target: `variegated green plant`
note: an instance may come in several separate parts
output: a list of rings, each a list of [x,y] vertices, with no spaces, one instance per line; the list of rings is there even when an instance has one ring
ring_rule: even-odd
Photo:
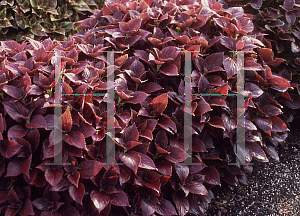
[[[65,38],[73,32],[75,34],[74,22],[78,21],[92,14],[97,9],[101,8],[105,0],[30,0],[2,0],[0,3],[0,39],[3,40],[11,39],[19,41],[23,40],[25,35],[26,36],[39,39],[43,37],[48,36],[61,39]]]

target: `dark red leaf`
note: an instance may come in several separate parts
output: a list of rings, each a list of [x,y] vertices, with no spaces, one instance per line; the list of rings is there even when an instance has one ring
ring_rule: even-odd
[[[228,83],[225,83],[225,84],[214,89],[213,93],[227,94],[228,92]]]
[[[258,144],[253,142],[253,143],[250,144],[251,149],[253,153],[253,157],[258,160],[262,162],[269,162],[269,161],[263,150]]]
[[[54,146],[49,146],[49,139],[46,139],[43,143],[43,159],[52,158],[56,155],[60,153],[59,151],[55,152],[55,155],[54,152]]]
[[[265,92],[259,88],[256,84],[248,82],[246,82],[245,85],[245,90],[250,91],[252,93],[252,97],[255,98],[259,97]]]
[[[124,191],[119,191],[118,193],[114,193],[109,195],[111,203],[112,204],[116,206],[129,206],[129,203],[127,195]]]
[[[227,74],[228,79],[229,78],[237,74],[242,68],[242,63],[239,58],[235,59],[233,59],[229,57],[224,56],[224,58],[223,62],[224,68]]]
[[[214,127],[223,129],[225,132],[225,126],[224,122],[220,117],[216,116],[212,116],[210,120],[208,122],[210,125]]]
[[[29,142],[31,146],[32,152],[35,152],[40,143],[40,134],[38,130],[39,129],[34,129],[29,132],[27,134],[25,138]]]
[[[284,7],[289,10],[290,9],[292,9],[294,7],[295,3],[295,1],[293,0],[285,0],[284,3]]]
[[[279,115],[283,113],[281,110],[281,109],[276,106],[272,105],[267,105],[262,109],[264,109],[266,114],[269,116],[275,116]]]
[[[132,94],[131,95],[132,97],[128,99],[125,100],[126,103],[139,104],[143,101],[148,97],[148,96],[149,95],[144,92],[138,91],[136,91]]]
[[[244,48],[245,44],[243,41],[239,40],[238,42],[237,40],[236,47],[237,50],[242,50]]]
[[[81,132],[84,136],[84,138],[87,138],[95,134],[96,133],[96,129],[92,126],[85,123],[81,121],[80,124],[79,132]]]
[[[146,129],[144,130],[141,132],[140,132],[139,136],[143,137],[151,141],[153,140],[153,136],[151,131]]]
[[[106,170],[103,176],[102,183],[102,185],[111,185],[115,186],[117,184],[118,180],[118,174],[114,166],[112,166],[107,170]]]
[[[23,206],[18,213],[20,215],[26,216],[29,215],[34,215],[34,211],[33,209],[32,202],[28,199],[27,199],[23,202]]]
[[[141,156],[136,152],[128,152],[126,153],[120,153],[120,159],[125,165],[131,169],[136,173],[141,161]]]
[[[203,195],[208,195],[208,192],[204,185],[198,182],[194,181],[191,181],[187,183],[182,185],[183,184],[179,184],[184,192],[186,197],[189,193],[191,193]]]
[[[268,80],[268,82],[276,85],[283,88],[291,88],[291,86],[288,80],[285,79],[279,76],[277,76],[273,74],[273,75],[272,79]]]
[[[222,65],[223,61],[224,54],[223,52],[221,53],[214,53],[205,58],[205,62],[204,67],[207,68],[208,71],[213,71],[213,68],[218,67],[220,67]]]
[[[188,157],[185,151],[179,148],[175,147],[169,146],[166,150],[170,152],[171,153],[163,156],[170,162],[173,163],[178,163],[182,162]]]
[[[138,153],[140,155],[141,159],[139,166],[141,168],[152,170],[157,170],[155,165],[152,159],[148,156],[146,154]]]
[[[267,154],[278,162],[280,161],[278,154],[276,150],[273,146],[269,145],[265,147],[264,148],[264,149]]]
[[[163,113],[167,106],[168,102],[168,93],[163,93],[165,94],[162,94],[156,97],[151,101],[150,105],[153,109],[152,113],[153,112],[156,112],[154,113],[159,114]]]
[[[242,122],[242,125],[245,125],[245,128],[248,130],[257,130],[257,127],[253,124],[255,123],[250,122],[252,121],[246,120]]]
[[[16,125],[12,126],[11,128],[9,128],[7,136],[9,137],[7,138],[18,137],[24,137],[27,133],[28,131],[29,130],[20,125]]]
[[[187,214],[189,210],[189,200],[188,202],[187,198],[180,196],[175,193],[173,193],[173,200],[177,209],[178,214],[179,216],[183,216]]]
[[[220,178],[219,174],[215,168],[216,167],[210,166],[207,167],[202,170],[202,174],[205,175],[204,181],[209,184],[216,185],[221,185]]]
[[[40,210],[44,210],[48,209],[51,205],[51,202],[44,198],[39,198],[35,199],[32,203],[36,208]]]
[[[138,31],[141,25],[142,19],[138,18],[134,19],[133,19],[127,22],[120,22],[119,25],[120,30],[125,33],[130,34],[135,32]]]
[[[53,130],[54,128],[54,115],[53,114],[49,114],[44,117],[46,121],[47,127],[46,129],[49,130]]]
[[[231,34],[232,34],[230,30],[228,29],[229,27],[229,22],[224,19],[218,18],[214,18],[215,23],[225,31],[226,33]]]
[[[122,185],[127,182],[130,178],[131,176],[131,172],[128,168],[124,166],[120,166],[120,172],[119,177],[120,185]]]
[[[69,193],[73,200],[78,203],[82,205],[82,201],[85,191],[84,185],[81,183],[79,183],[78,185],[78,189],[75,185],[71,185],[69,188]]]
[[[195,115],[198,116],[203,114],[212,110],[209,104],[203,99],[200,102],[199,100],[196,110],[194,112]]]
[[[22,122],[24,120],[28,120],[29,111],[24,105],[19,102],[18,102],[7,101],[2,103],[5,109],[5,110],[11,118],[18,122]]]
[[[85,140],[83,134],[77,131],[72,131],[64,137],[64,141],[69,144],[75,147],[82,149],[87,150]]]
[[[80,216],[79,212],[77,211],[75,207],[71,206],[67,207],[67,208],[63,210],[61,214],[63,215],[61,216],[71,216],[69,215],[76,216]]]
[[[260,64],[253,61],[254,60],[248,59],[246,57],[244,64],[244,69],[247,70],[251,70],[262,71],[264,70]]]
[[[272,50],[273,49],[266,48],[262,48],[258,50],[258,53],[259,55],[266,63],[272,61],[274,58],[274,54]]]
[[[156,206],[155,203],[151,202],[151,200],[149,200],[142,198],[141,201],[142,215],[145,216],[149,216],[154,214],[156,210]]]
[[[79,170],[81,178],[88,179],[92,178],[93,177],[98,174],[100,170],[101,170],[103,166],[98,161],[88,160],[89,161],[85,161],[81,162],[79,166],[80,170]]]
[[[204,68],[203,70],[205,61],[202,57],[197,56],[199,57],[196,57],[194,61],[196,66],[196,67],[200,73],[203,73],[204,72]]]
[[[236,128],[237,124],[236,126],[236,119],[234,118],[229,118],[231,117],[227,114],[223,113],[222,112],[221,117],[224,122],[226,130],[227,128],[228,133],[229,133]]]
[[[138,141],[139,133],[137,128],[135,124],[135,123],[133,124],[129,127],[124,130],[124,132],[121,137],[123,140],[125,144],[130,142],[133,141]]]
[[[192,139],[192,151],[199,152],[207,152],[205,144],[202,141],[202,140],[198,138],[193,136]]]
[[[5,177],[16,176],[17,176],[22,173],[26,175],[29,179],[29,171],[31,163],[31,157],[26,158],[22,158],[18,157],[19,158],[14,158],[13,160],[9,162],[7,169],[7,173],[6,173]]]
[[[11,158],[13,156],[20,150],[22,146],[20,145],[16,142],[12,140],[8,139],[6,139],[2,144],[1,146],[0,144],[0,151],[2,156],[6,158]]]
[[[68,180],[74,185],[77,187],[78,187],[78,185],[80,177],[80,173],[78,171],[74,171],[73,173],[67,175]]]
[[[270,131],[272,128],[272,123],[271,119],[267,118],[260,117],[256,116],[254,116],[254,120],[257,126],[261,129],[266,132],[266,131]]]
[[[224,177],[222,177],[222,181],[223,180],[229,184],[234,186],[238,186],[239,184],[239,183],[238,179],[236,175],[233,175],[228,172],[227,171],[224,175]]]
[[[4,85],[2,88],[2,90],[10,96],[16,99],[20,99],[23,95],[20,89],[14,86],[8,85]]]
[[[78,53],[76,49],[74,47],[72,50],[71,49],[67,55],[67,57],[73,59],[75,61],[79,60],[78,59]]]
[[[174,167],[175,165],[175,170],[181,182],[184,182],[187,177],[189,174],[189,167],[187,165],[183,164],[175,164]]]
[[[59,191],[57,192],[61,191],[65,191],[66,190],[72,185],[67,178],[63,176],[63,177],[59,183],[54,187],[53,188],[52,190],[55,191]]]
[[[294,94],[290,93],[290,95],[293,100],[294,101],[283,100],[282,103],[291,109],[299,109],[300,107],[300,99],[299,95]]]
[[[54,187],[59,183],[64,173],[65,172],[61,169],[57,169],[47,168],[45,172],[45,179],[46,179],[48,183]]]
[[[164,89],[158,84],[153,82],[147,82],[145,83],[141,83],[138,88],[140,90],[147,93],[151,93],[156,91]]]
[[[44,47],[44,45],[40,42],[35,40],[28,37],[26,37],[26,40],[28,40],[34,49],[37,50]]]
[[[253,0],[247,4],[250,4],[254,9],[258,9],[256,10],[260,9],[261,5],[262,7],[262,2],[264,1],[261,0]]]
[[[163,199],[162,199],[160,203],[161,204],[156,204],[156,212],[161,215],[176,215],[177,213],[173,205],[169,200]]]
[[[162,148],[166,148],[168,144],[168,139],[165,131],[161,129],[156,135],[155,139],[155,143],[159,145]]]
[[[47,124],[45,118],[41,115],[34,115],[31,119],[30,123],[26,123],[25,127],[26,125],[26,127],[31,129],[34,128],[45,128],[45,129],[47,128]]]
[[[168,76],[177,76],[178,74],[178,70],[177,66],[173,63],[168,63],[168,62],[164,64],[163,64],[160,69],[160,71],[164,74]]]
[[[160,161],[156,161],[155,163],[158,170],[158,172],[159,172],[164,175],[171,176],[172,172],[172,167],[171,163],[165,160],[158,160]]]
[[[166,119],[159,120],[158,125],[162,127],[164,129],[172,134],[176,133],[177,131],[176,124],[170,119],[164,118]]]
[[[70,132],[72,127],[73,122],[72,121],[72,117],[68,106],[65,111],[61,116],[62,120],[62,129],[65,131]]]
[[[91,199],[99,213],[99,215],[101,211],[109,204],[110,200],[109,196],[101,192],[94,191],[93,190],[90,194]]]
[[[272,131],[275,132],[285,132],[290,130],[288,129],[286,124],[280,117],[276,116],[272,116],[271,118],[272,122]]]
[[[211,105],[209,106],[218,106],[227,107],[227,106],[226,102],[222,99],[212,98],[214,99],[211,99],[207,102]]]
[[[47,63],[49,59],[48,56],[47,51],[43,48],[41,48],[37,50],[34,53],[34,60],[37,62],[42,62]]]

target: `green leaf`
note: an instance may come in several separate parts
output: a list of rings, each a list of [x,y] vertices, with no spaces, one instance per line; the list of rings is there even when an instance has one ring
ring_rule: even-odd
[[[60,34],[65,35],[65,30],[62,28],[58,28],[54,30],[54,32]]]
[[[28,0],[16,0],[16,1],[20,8],[23,12],[24,13],[28,12],[29,10],[30,12],[30,1]]]
[[[6,7],[4,6],[2,10],[0,12],[0,20],[4,20],[2,19],[6,18]]]
[[[28,18],[17,14],[15,14],[15,20],[18,26],[22,29],[24,29],[30,27]]]
[[[74,7],[75,10],[82,11],[87,11],[92,12],[92,11],[86,3],[82,1],[78,2],[80,3],[72,2],[71,3]]]
[[[54,8],[48,8],[44,11],[47,13],[58,15],[58,13],[56,9]]]
[[[7,18],[3,18],[5,19],[0,20],[0,28],[4,28],[11,27],[13,26]]]
[[[47,36],[46,31],[41,24],[37,23],[39,24],[34,25],[31,30],[34,35],[39,36]]]
[[[37,8],[38,6],[38,0],[30,0],[30,3],[32,7]]]
[[[61,27],[66,31],[64,32],[68,32],[72,30],[73,28],[73,23],[71,22],[66,21],[61,23]]]
[[[0,3],[0,5],[8,5],[12,7],[14,4],[14,0],[7,0],[9,1],[5,0],[2,0]]]

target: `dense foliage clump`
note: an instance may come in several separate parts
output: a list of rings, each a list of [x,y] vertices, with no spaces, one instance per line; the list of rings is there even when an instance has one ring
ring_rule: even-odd
[[[245,12],[242,7],[231,7],[224,9],[222,4],[213,0],[207,1],[192,1],[115,0],[107,1],[102,9],[81,22],[77,30],[83,30],[64,41],[54,41],[50,39],[39,41],[28,38],[21,44],[13,41],[1,41],[0,100],[0,212],[7,215],[162,215],[204,215],[213,196],[211,188],[225,182],[230,185],[247,184],[246,174],[252,171],[251,165],[229,165],[236,162],[236,129],[238,124],[245,128],[245,154],[246,164],[254,160],[268,162],[267,155],[279,161],[276,149],[279,145],[284,146],[288,131],[288,124],[294,118],[291,110],[300,108],[300,96],[296,89],[299,84],[290,77],[290,71],[285,68],[286,59],[274,56],[272,46],[265,33],[257,32],[251,14]],[[64,94],[61,105],[62,140],[55,139],[54,115],[55,57],[56,50],[61,52],[62,90]],[[105,164],[111,146],[106,146],[107,121],[112,117],[107,115],[107,103],[112,103],[107,98],[91,93],[104,93],[113,87],[115,91],[115,165]],[[245,69],[245,122],[237,122],[236,98],[227,94],[237,94],[237,75]],[[185,108],[185,51],[192,51],[192,109],[189,113]],[[189,156],[184,145],[184,112],[192,115],[192,161],[198,165],[187,165],[182,163]],[[116,51],[114,65],[109,67],[106,51]],[[63,162],[71,165],[49,165],[60,152]],[[115,74],[115,84],[107,80],[112,66]],[[54,151],[54,145],[61,141],[63,145],[61,152]],[[244,51],[244,65],[238,57],[238,51]]]
[[[37,39],[45,38],[49,36],[53,39],[63,39],[67,36],[75,33],[74,28],[75,22],[87,17],[93,13],[97,9],[101,8],[105,0],[49,0],[10,0],[6,1],[1,1],[0,6],[0,40],[12,40],[23,41],[26,36]]]

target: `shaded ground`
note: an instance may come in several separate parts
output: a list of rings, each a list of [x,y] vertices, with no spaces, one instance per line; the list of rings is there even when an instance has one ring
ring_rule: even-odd
[[[279,152],[280,162],[270,159],[270,163],[260,163],[254,162],[254,170],[248,177],[248,185],[241,185],[230,190],[229,186],[222,188],[217,188],[213,191],[215,195],[215,199],[211,203],[206,215],[223,215],[253,215],[258,216],[262,215],[267,216],[283,215],[300,216],[300,124],[299,120],[294,121],[299,121],[293,124],[291,131],[287,140],[289,150],[280,149]]]

